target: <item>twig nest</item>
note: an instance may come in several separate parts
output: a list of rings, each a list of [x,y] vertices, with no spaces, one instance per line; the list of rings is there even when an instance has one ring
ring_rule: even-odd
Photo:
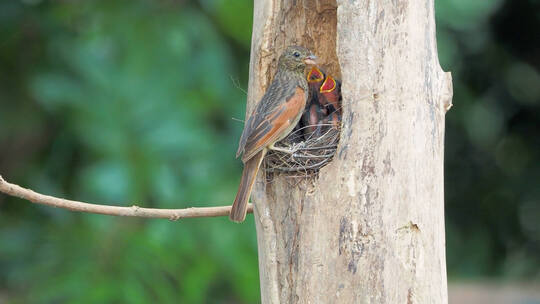
[[[309,127],[298,127],[287,137],[275,145],[281,150],[271,150],[265,159],[266,171],[271,172],[297,173],[310,175],[316,172],[331,161],[335,153],[339,139],[339,127],[329,123],[322,123],[316,126],[319,131],[314,132],[305,137],[305,130]]]

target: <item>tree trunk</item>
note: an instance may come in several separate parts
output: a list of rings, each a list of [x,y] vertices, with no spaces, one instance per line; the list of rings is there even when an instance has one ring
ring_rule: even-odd
[[[266,184],[263,173],[259,175],[253,194],[258,243],[262,303],[447,303],[445,255],[443,172],[444,116],[451,105],[452,87],[450,74],[442,71],[438,61],[436,45],[433,0],[352,1],[308,0],[255,0],[253,32],[248,101],[248,113],[262,96],[275,70],[278,56],[287,45],[300,44],[314,51],[325,69],[343,80],[343,123],[340,143],[333,161],[321,170],[317,177],[309,179],[293,178],[281,175]]]

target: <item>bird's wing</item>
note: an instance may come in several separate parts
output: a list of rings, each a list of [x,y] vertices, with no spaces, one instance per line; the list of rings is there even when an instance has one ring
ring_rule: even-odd
[[[246,125],[240,144],[239,151],[244,153],[242,160],[245,162],[251,158],[257,153],[265,147],[275,142],[297,119],[299,115],[303,112],[306,102],[306,95],[304,89],[297,87],[289,96],[285,96],[283,102],[274,102],[275,106],[270,108],[268,111],[258,112],[259,108],[252,114]]]

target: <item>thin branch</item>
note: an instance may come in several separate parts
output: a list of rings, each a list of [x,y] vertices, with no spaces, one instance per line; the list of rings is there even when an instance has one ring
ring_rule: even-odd
[[[231,206],[207,207],[179,209],[167,209],[145,208],[139,207],[134,205],[130,207],[125,207],[93,204],[59,198],[38,193],[32,190],[23,188],[15,184],[12,184],[4,180],[0,174],[0,191],[8,195],[20,198],[34,203],[67,209],[74,211],[100,214],[116,216],[123,216],[149,218],[163,218],[172,220],[176,220],[184,218],[211,217],[228,216],[230,212]],[[250,203],[248,206],[248,213],[253,213],[253,207]]]

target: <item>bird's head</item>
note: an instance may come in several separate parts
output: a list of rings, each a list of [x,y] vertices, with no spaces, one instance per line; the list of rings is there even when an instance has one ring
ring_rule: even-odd
[[[288,46],[285,50],[280,57],[278,63],[278,69],[285,69],[293,71],[298,71],[303,73],[307,65],[316,65],[316,57],[311,51],[304,47],[300,46]]]

